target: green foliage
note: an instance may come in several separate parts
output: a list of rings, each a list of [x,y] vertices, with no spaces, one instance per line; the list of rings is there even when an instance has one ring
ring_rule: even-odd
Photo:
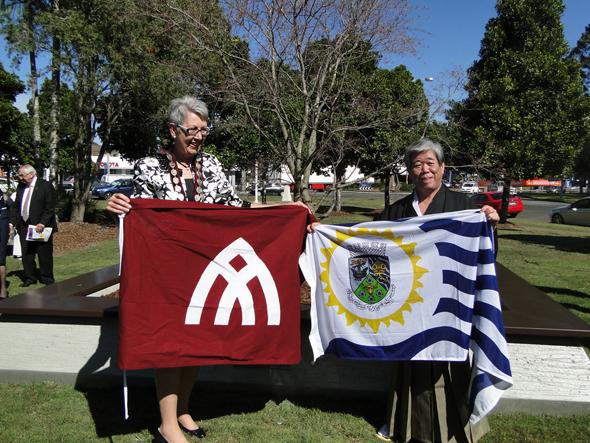
[[[71,89],[66,84],[62,84],[58,92],[58,152],[57,166],[63,175],[68,175],[74,170],[75,142],[77,134],[77,120],[76,97]],[[51,97],[53,90],[53,84],[49,79],[45,79],[40,88],[39,103],[39,107],[41,126],[41,137],[43,149],[41,153],[47,165],[49,154],[48,150],[51,127],[50,117],[51,107]]]
[[[480,58],[468,71],[467,99],[454,107],[449,116],[463,129],[463,143],[474,164],[494,171],[497,176],[520,178],[527,178],[547,175],[560,176],[571,173],[574,158],[585,138],[588,123],[586,117],[590,109],[589,99],[584,96],[577,61],[567,57],[568,51],[560,18],[564,8],[561,0],[497,0],[498,16],[488,22],[480,51]]]
[[[403,64],[391,70],[377,69],[369,80],[367,89],[364,97],[369,104],[370,118],[380,122],[379,127],[369,131],[370,146],[362,153],[361,164],[362,169],[366,171],[376,170],[388,163],[394,162],[402,157],[406,146],[420,138],[424,130],[428,113],[428,101],[425,95],[422,82],[414,79],[411,73]],[[395,171],[393,166],[386,175]]]
[[[0,64],[0,161],[5,169],[12,167],[21,159],[25,157],[25,148],[27,145],[23,130],[26,128],[27,120],[14,105],[16,95],[24,91],[24,86],[16,76],[5,71],[1,63]]]
[[[582,72],[585,90],[587,95],[590,95],[590,25],[587,25],[584,32],[578,41],[576,47],[572,49],[570,56],[576,59],[580,64]]]

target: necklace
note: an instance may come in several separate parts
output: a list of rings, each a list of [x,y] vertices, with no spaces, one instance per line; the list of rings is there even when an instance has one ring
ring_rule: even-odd
[[[188,200],[184,187],[183,172],[179,165],[183,166],[186,169],[190,169],[193,180],[192,181],[194,201],[200,201],[201,197],[203,180],[202,173],[202,155],[197,154],[191,163],[184,163],[176,160],[172,152],[164,152],[169,162],[170,172],[170,176],[174,191],[181,195],[176,199],[181,200]],[[197,156],[199,157],[199,161],[197,161]]]

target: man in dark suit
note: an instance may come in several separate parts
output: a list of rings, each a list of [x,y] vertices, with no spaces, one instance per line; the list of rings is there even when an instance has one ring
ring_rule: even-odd
[[[48,182],[37,177],[36,171],[31,165],[25,164],[20,167],[18,173],[19,183],[15,203],[12,207],[11,221],[21,238],[24,275],[23,287],[29,286],[37,282],[35,270],[35,255],[38,255],[39,265],[39,280],[44,284],[54,284],[53,267],[53,236],[57,229],[55,210],[56,199],[54,187]],[[34,226],[35,231],[42,232],[44,228],[53,228],[53,231],[47,242],[39,241],[26,241],[28,226]]]

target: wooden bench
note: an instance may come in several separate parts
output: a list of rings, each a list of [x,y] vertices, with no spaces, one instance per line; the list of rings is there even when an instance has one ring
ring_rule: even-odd
[[[119,265],[114,265],[109,267],[101,269],[44,287],[34,289],[22,294],[17,295],[0,302],[0,313],[10,315],[37,316],[80,317],[86,317],[101,318],[108,314],[116,314],[118,310],[118,299],[105,297],[86,297],[91,294],[119,283]]]

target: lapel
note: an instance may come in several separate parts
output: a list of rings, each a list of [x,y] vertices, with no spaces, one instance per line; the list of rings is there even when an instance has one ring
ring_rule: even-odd
[[[18,205],[19,211],[22,204],[22,198],[24,193],[25,187],[21,185],[20,184],[17,188],[17,193],[15,201],[15,203]]]
[[[435,196],[430,204],[427,209],[424,215],[437,214],[441,213],[446,212],[446,188],[443,184],[437,192]]]
[[[32,206],[33,208],[33,203],[36,202],[39,195],[40,181],[41,180],[37,177],[36,181],[31,193],[29,207],[29,214],[31,211]]]

